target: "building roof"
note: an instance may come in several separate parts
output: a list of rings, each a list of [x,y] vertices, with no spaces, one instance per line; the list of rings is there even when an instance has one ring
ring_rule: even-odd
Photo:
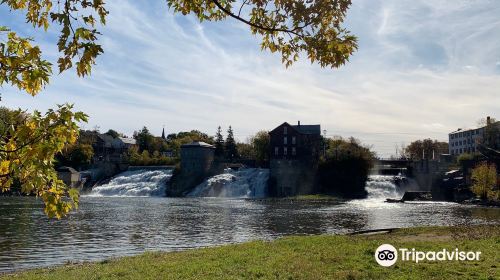
[[[79,172],[74,169],[74,168],[66,166],[64,166],[57,168],[58,173],[59,172],[64,172],[77,173]]]
[[[119,138],[122,142],[126,144],[135,145],[136,143],[136,139],[132,138],[120,137]]]
[[[293,125],[292,127],[298,131],[303,134],[315,134],[319,135],[321,134],[321,130],[320,125]]]
[[[279,128],[285,126],[283,125],[289,126],[296,131],[301,134],[314,135],[321,135],[321,128],[319,124],[315,125],[304,125],[300,124],[300,120],[297,125],[291,125],[287,122],[285,122],[275,128],[268,133],[272,134],[276,132],[277,132]]]
[[[486,128],[486,126],[481,126],[483,127],[471,128],[460,128],[454,131],[449,133],[450,135],[453,134],[457,133],[470,131],[482,129]],[[496,122],[490,124],[492,125],[500,127],[500,121],[496,121]]]
[[[215,148],[214,146],[205,142],[200,141],[196,141],[191,143],[182,145],[181,148],[189,148],[196,147],[211,148]]]
[[[112,136],[105,134],[97,134],[97,137],[103,141],[105,147],[106,146],[111,147],[112,145],[112,143],[114,139]]]

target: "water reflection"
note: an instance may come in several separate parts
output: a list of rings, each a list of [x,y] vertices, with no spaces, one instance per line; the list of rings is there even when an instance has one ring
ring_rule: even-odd
[[[285,200],[269,201],[265,200],[257,201],[237,199],[191,198],[83,197],[78,211],[67,218],[59,221],[49,220],[44,216],[41,202],[32,198],[20,198],[0,197],[0,272],[58,264],[68,261],[98,260],[115,256],[132,255],[148,250],[175,250],[247,241],[257,239],[269,239],[292,234],[325,234],[342,233],[358,230],[393,227],[406,227],[428,225],[447,225],[469,223],[499,223],[500,209],[481,208],[450,203],[387,204],[375,199],[357,200],[341,203],[322,201],[293,201]]]

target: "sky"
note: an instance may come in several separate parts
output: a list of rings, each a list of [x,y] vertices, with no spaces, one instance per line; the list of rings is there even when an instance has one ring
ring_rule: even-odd
[[[90,77],[78,78],[74,70],[52,75],[50,84],[35,98],[7,85],[0,88],[2,96],[1,106],[44,111],[62,103],[75,103],[75,108],[88,114],[90,118],[84,128],[91,129],[97,126],[104,132],[111,128],[128,135],[146,125],[154,135],[160,135],[164,125],[167,134],[194,129],[213,135],[219,125],[225,130],[231,125],[238,140],[244,141],[259,130],[270,130],[286,121],[292,124],[320,124],[329,136],[355,137],[371,147],[381,158],[396,154],[396,148],[418,139],[428,138],[447,141],[448,133],[459,128],[476,127],[478,120],[487,116],[500,117],[500,4],[494,0],[384,0],[354,0],[347,14],[345,25],[359,40],[359,50],[352,55],[349,63],[338,69],[322,68],[302,57],[288,70],[283,66],[279,55],[260,51],[260,37],[252,35],[246,24],[230,19],[220,22],[198,22],[195,17],[173,14],[164,1],[110,0],[106,4],[110,13],[99,40],[105,52],[99,57]],[[0,9],[0,25],[6,25],[23,36],[32,36],[41,47],[45,57],[55,64],[58,56],[56,45],[58,28],[52,28],[46,33],[35,30],[25,22],[22,12],[10,12],[2,3]]]

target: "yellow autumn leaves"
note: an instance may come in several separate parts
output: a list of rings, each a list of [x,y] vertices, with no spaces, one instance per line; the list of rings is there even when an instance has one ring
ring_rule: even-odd
[[[79,133],[78,122],[83,122],[87,120],[87,116],[81,112],[72,112],[73,106],[66,104],[58,106],[57,110],[50,110],[43,115],[36,111],[32,115],[20,110],[12,111],[3,107],[0,116],[0,190],[5,191],[17,184],[23,193],[36,195],[42,198],[45,204],[45,211],[49,217],[59,218],[65,215],[72,209],[78,206],[78,190],[69,190],[57,176],[54,166],[55,155],[61,152],[65,145],[75,143]]]
[[[497,177],[496,166],[493,164],[488,164],[487,162],[483,162],[477,166],[472,170],[471,178],[473,182],[472,189],[474,193],[478,196],[483,199],[491,198],[492,199],[499,199],[500,195],[499,182]]]

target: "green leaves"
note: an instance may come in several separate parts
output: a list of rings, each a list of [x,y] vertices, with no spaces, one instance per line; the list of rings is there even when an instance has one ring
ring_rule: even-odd
[[[7,27],[2,26],[0,29],[0,38],[6,38],[6,41],[0,41],[0,86],[4,83],[8,83],[34,96],[49,82],[49,77],[52,72],[51,65],[48,61],[41,59],[41,52],[39,47],[31,45],[32,40],[29,38],[21,38],[14,32],[10,32]]]
[[[78,205],[78,191],[68,189],[58,177],[53,165],[55,155],[61,152],[65,145],[75,143],[78,133],[78,122],[87,121],[87,116],[81,112],[72,113],[72,105],[58,105],[57,110],[50,110],[44,115],[36,111],[32,115],[20,110],[12,111],[1,107],[0,124],[0,191],[7,191],[14,182],[19,182],[24,193],[33,193],[42,198],[45,203],[45,212],[50,217],[60,218]],[[84,76],[89,74],[97,56],[103,53],[101,46],[96,43],[99,33],[95,28],[96,16],[103,25],[107,13],[102,0],[66,0],[62,1],[42,0],[1,0],[0,4],[6,4],[13,10],[22,10],[26,12],[26,20],[36,28],[42,28],[46,31],[49,26],[49,19],[61,26],[58,48],[62,55],[58,60],[59,71],[62,72],[70,68],[76,63],[76,71],[79,76]],[[52,73],[51,63],[42,59],[42,54],[39,47],[31,45],[33,39],[20,37],[5,26],[0,26],[0,87],[6,82],[34,96],[42,90],[49,82],[49,78]]]
[[[217,21],[232,17],[250,26],[250,31],[262,37],[261,49],[281,54],[283,64],[288,67],[305,54],[312,63],[317,62],[323,67],[338,67],[346,63],[349,57],[357,48],[357,39],[341,26],[351,1],[347,0],[312,0],[308,1],[288,0],[245,0],[241,3],[234,0],[167,0],[168,6],[184,15],[195,14],[200,21],[208,20]],[[8,190],[15,180],[21,181],[23,192],[35,194],[43,199],[46,206],[45,211],[48,216],[60,218],[78,204],[78,196],[74,191],[68,190],[58,178],[53,166],[54,156],[60,152],[65,145],[74,143],[78,134],[77,122],[87,121],[87,116],[80,112],[72,113],[72,105],[61,105],[55,110],[50,110],[44,115],[36,111],[31,114],[18,110],[2,115],[3,120],[0,124],[0,190]],[[105,8],[103,0],[0,0],[0,4],[5,4],[12,10],[21,10],[26,13],[26,20],[36,28],[48,29],[50,22],[61,26],[57,47],[61,55],[57,62],[60,73],[75,66],[78,76],[89,75],[97,57],[104,52],[97,42],[99,33],[95,27],[97,22],[105,25],[108,12]],[[34,96],[46,86],[52,73],[52,64],[42,58],[42,54],[38,46],[32,46],[32,38],[22,38],[4,26],[0,26],[0,87],[6,82]]]
[[[61,152],[65,145],[75,143],[79,132],[77,122],[86,121],[87,117],[83,112],[72,113],[73,105],[58,105],[57,110],[49,110],[44,116],[36,110],[32,115],[20,110],[12,111],[5,108],[0,108],[0,190],[8,190],[15,180],[21,184],[23,193],[32,193],[42,198],[45,204],[45,212],[50,217],[60,218],[68,213],[72,209],[78,207],[78,190],[71,190],[59,179],[53,165],[55,155]]]
[[[277,52],[281,54],[283,64],[288,68],[304,54],[313,63],[317,62],[323,67],[339,67],[346,63],[357,47],[357,38],[341,27],[348,8],[351,4],[350,0],[305,1],[291,0],[246,0],[240,3],[235,0],[167,0],[168,7],[184,15],[195,14],[200,21],[208,20],[217,21],[232,17],[250,26],[251,33],[262,36],[261,48],[273,53]],[[59,73],[76,66],[76,71],[79,76],[89,75],[97,57],[104,52],[101,45],[97,44],[99,33],[95,27],[97,22],[105,25],[108,12],[105,8],[103,0],[66,0],[62,1],[44,0],[0,0],[0,4],[6,4],[13,10],[23,10],[26,14],[26,20],[35,27],[47,30],[51,21],[61,26],[60,35],[57,43],[61,56],[57,61]],[[49,81],[52,70],[49,62],[41,58],[40,48],[31,46],[31,39],[17,37],[14,32],[10,32],[7,40],[0,41],[0,84],[9,83],[35,96]],[[8,28],[1,26],[0,34],[9,33]]]
[[[180,12],[184,15],[191,13],[195,14],[200,21],[207,20],[216,21],[231,17],[249,25],[252,34],[259,34],[262,38],[261,46],[262,50],[268,50],[273,53],[277,52],[281,53],[282,63],[287,67],[291,66],[300,56],[305,54],[312,63],[317,62],[323,67],[330,67],[335,68],[344,65],[352,54],[357,48],[357,38],[341,26],[348,9],[351,4],[351,0],[329,0],[325,1],[315,0],[308,1],[290,0],[248,0],[238,3],[234,0],[167,0],[168,6],[173,8],[175,12]]]
[[[98,55],[102,54],[103,50],[97,42],[99,33],[95,28],[97,16],[100,23],[105,24],[108,12],[104,7],[103,0],[67,0],[63,1],[43,0],[1,0],[0,4],[6,4],[13,10],[22,10],[26,12],[26,21],[37,28],[42,28],[46,31],[50,25],[49,20],[61,26],[60,34],[57,46],[62,55],[58,60],[59,73],[71,68],[75,63],[78,76],[89,75]],[[51,65],[48,61],[41,59],[40,48],[31,46],[32,39],[19,37],[13,32],[9,32],[8,28],[1,26],[0,32],[0,84],[9,83],[32,95],[38,94],[49,81],[49,77],[52,73]],[[4,34],[8,33],[7,39]]]

